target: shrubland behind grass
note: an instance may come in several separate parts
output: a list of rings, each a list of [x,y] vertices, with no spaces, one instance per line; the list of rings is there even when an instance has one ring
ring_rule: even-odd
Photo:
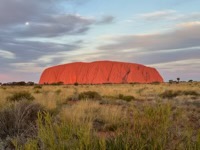
[[[180,84],[176,85],[162,84],[151,84],[97,85],[81,85],[75,86],[71,85],[51,86],[42,86],[42,88],[26,87],[12,87],[0,88],[0,120],[1,124],[0,139],[0,149],[10,148],[30,150],[43,149],[84,149],[93,150],[100,149],[104,150],[123,149],[195,149],[200,149],[200,128],[199,124],[200,118],[199,97],[199,93],[200,83],[189,84]],[[25,90],[28,98],[17,98],[16,93],[23,93]],[[15,97],[13,101],[8,101],[9,97]],[[28,97],[35,97],[30,101]],[[169,96],[178,91],[174,96]],[[196,97],[194,100],[192,96]]]

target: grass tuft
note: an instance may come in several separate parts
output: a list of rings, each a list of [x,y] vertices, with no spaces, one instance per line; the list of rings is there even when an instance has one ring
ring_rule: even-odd
[[[20,101],[24,100],[33,101],[35,99],[31,94],[30,92],[26,91],[20,91],[22,92],[17,92],[15,93],[11,96],[7,97],[7,100],[10,101]]]

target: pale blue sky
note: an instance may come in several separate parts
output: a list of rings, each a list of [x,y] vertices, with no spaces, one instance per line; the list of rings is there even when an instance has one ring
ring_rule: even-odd
[[[138,1],[128,0],[62,0],[55,1],[51,0],[0,0],[0,61],[1,65],[0,70],[0,82],[17,81],[38,81],[43,69],[55,65],[77,61],[83,61],[87,62],[99,60],[111,60],[138,63],[154,67],[159,71],[166,81],[179,77],[183,80],[200,80],[200,7],[200,0],[142,0]]]

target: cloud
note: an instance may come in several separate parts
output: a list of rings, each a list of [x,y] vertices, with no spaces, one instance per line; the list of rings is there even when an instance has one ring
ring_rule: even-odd
[[[77,49],[81,47],[81,43],[72,43],[72,44],[52,42],[46,41],[48,42],[34,41],[24,41],[12,39],[6,40],[5,39],[2,41],[0,41],[0,49],[9,49],[9,52],[2,51],[2,53],[0,50],[0,55],[1,57],[6,56],[10,58],[14,58],[14,56],[16,57],[15,62],[20,61],[29,61],[34,60],[43,55],[47,55],[50,53],[54,53],[58,51],[71,51]],[[7,55],[4,54],[6,53]],[[2,64],[1,60],[0,61]]]
[[[161,11],[157,11],[148,13],[141,14],[137,16],[138,18],[150,21],[154,21],[163,19],[167,19],[172,18],[172,15],[173,17],[176,13],[176,11],[172,10],[165,10]]]
[[[194,21],[192,22],[186,22],[178,24],[177,27],[187,27],[185,28],[189,27],[194,26],[199,26],[200,25],[200,21]]]
[[[93,19],[88,17],[84,17],[80,15],[63,12],[61,10],[63,4],[67,5],[66,1],[74,3],[73,0],[60,0],[56,1],[52,0],[43,0],[45,1],[37,0],[1,0],[0,11],[0,34],[6,36],[11,37],[15,36],[20,37],[52,37],[64,35],[71,35],[82,34],[89,30],[90,26],[96,22]],[[27,23],[28,21],[28,25],[26,25]],[[76,4],[77,6],[77,1]]]
[[[72,13],[61,11],[62,5],[69,5],[65,2],[70,2],[76,5],[82,5],[82,1],[64,0],[60,0],[56,1],[52,0],[47,0],[43,1],[39,0],[1,0],[0,11],[0,34],[4,36],[11,37],[25,38],[26,37],[52,37],[72,35],[78,35],[86,33],[90,29],[91,25],[98,24],[105,24],[112,23],[115,17],[111,16],[104,16],[100,19],[95,19],[91,17],[87,17]]]
[[[40,57],[33,62],[35,62],[39,64],[54,65],[56,61],[57,65],[58,63],[59,61],[59,64],[75,61],[89,61],[91,57],[93,61],[94,57],[95,58],[99,57],[101,54],[98,54],[97,51],[93,50],[87,50],[87,51],[83,49],[78,49],[74,51],[59,52],[53,53],[46,55],[44,55]],[[82,52],[85,51],[84,53]]]
[[[140,49],[140,51],[158,51],[174,49],[186,48],[191,47],[199,47],[200,45],[199,40],[200,42],[200,24],[198,23],[193,23],[191,26],[191,24],[187,26],[180,25],[174,30],[169,31],[164,33],[146,34],[140,35],[128,35],[116,36],[110,37],[110,44],[103,45],[98,47],[98,49],[105,50],[120,50],[135,49]]]
[[[44,68],[38,65],[38,64],[30,62],[29,63],[25,62],[27,63],[11,63],[10,66],[15,68],[18,72],[25,72],[30,73],[30,71],[31,69],[31,72],[38,73],[36,72],[40,73],[43,69]]]
[[[186,14],[173,10],[162,10],[160,11],[151,12],[137,15],[136,15],[134,19],[137,19],[147,21],[152,21],[150,22],[169,20],[167,21],[183,22],[197,21],[200,20],[200,12],[196,12],[184,13]]]
[[[8,59],[14,59],[15,58],[15,54],[9,51],[4,50],[0,50],[0,57]]]
[[[9,26],[14,24],[18,24],[26,22],[28,20],[33,20],[33,19],[38,17],[42,14],[55,12],[55,10],[51,7],[53,1],[49,0],[42,1],[38,0],[1,0],[0,11],[0,17],[1,23],[0,21],[0,26]]]
[[[110,15],[106,16],[103,16],[98,22],[97,20],[97,24],[109,24],[114,22],[115,17]]]
[[[90,26],[90,25],[94,24],[95,21],[91,18],[89,18],[74,14],[65,14],[61,15],[55,15],[49,16],[49,15],[41,17],[41,19],[34,22],[29,22],[29,25],[25,27],[21,27],[21,30],[18,30],[16,33],[15,29],[11,34],[15,34],[22,37],[53,37],[67,35],[71,35],[82,34],[89,30]]]
[[[181,60],[168,62],[160,63],[152,64],[148,66],[153,66],[159,68],[160,68],[171,71],[186,71],[186,73],[189,69],[190,71],[193,70],[192,72],[199,72],[200,74],[200,70],[198,68],[200,65],[200,59],[196,58],[197,59],[194,59],[190,58],[192,59]]]

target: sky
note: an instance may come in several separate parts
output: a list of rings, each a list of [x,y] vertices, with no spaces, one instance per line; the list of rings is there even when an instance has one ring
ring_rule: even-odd
[[[163,77],[166,82],[171,79],[176,80],[177,76],[182,80],[193,80],[200,81],[200,0],[110,0],[0,0],[0,82],[25,81],[31,81],[38,82],[41,74],[45,68],[56,65],[74,62],[89,62],[103,60],[137,63],[156,68]]]

